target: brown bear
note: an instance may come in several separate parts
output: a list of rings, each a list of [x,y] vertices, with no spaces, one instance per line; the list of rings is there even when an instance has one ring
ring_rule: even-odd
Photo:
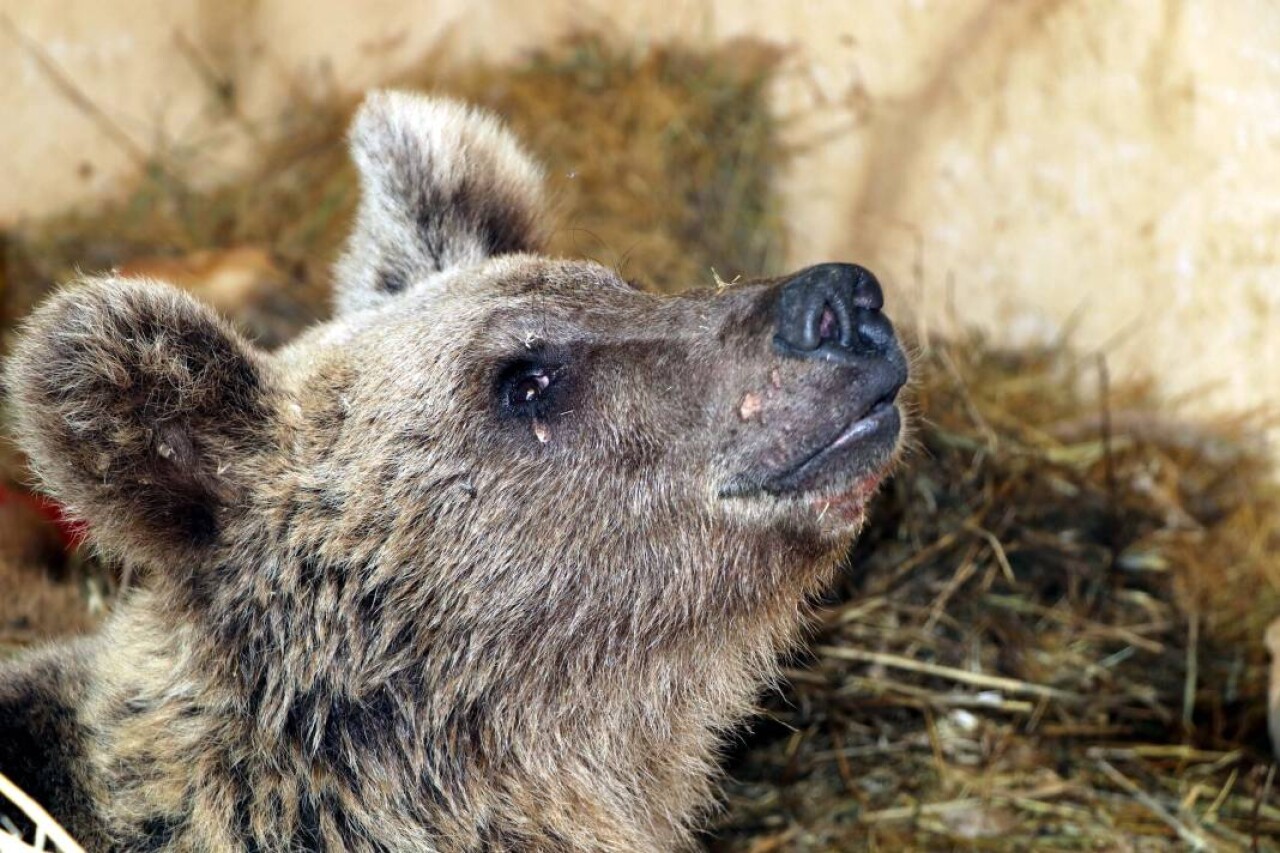
[[[598,263],[542,258],[539,171],[493,116],[447,101],[389,92],[369,97],[351,131],[363,192],[353,236],[337,270],[336,316],[274,354],[257,349],[204,305],[162,283],[102,277],[65,288],[33,315],[6,371],[20,439],[44,488],[86,522],[98,547],[138,568],[143,578],[97,636],[39,653],[0,671],[0,767],[93,848],[122,850],[537,851],[661,851],[687,848],[706,804],[718,739],[745,714],[803,621],[806,598],[830,578],[900,444],[898,393],[908,374],[873,275],[854,265],[824,264],[785,278],[661,298],[638,290]]]

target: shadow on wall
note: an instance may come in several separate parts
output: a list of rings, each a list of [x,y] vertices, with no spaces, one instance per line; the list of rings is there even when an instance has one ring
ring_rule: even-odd
[[[869,111],[864,179],[851,206],[849,252],[880,268],[918,310],[922,326],[943,329],[977,323],[1011,344],[1051,342],[1067,334],[1081,346],[1105,352],[1118,372],[1153,374],[1190,415],[1227,409],[1280,408],[1280,267],[1280,158],[1280,65],[1274,62],[1280,10],[1260,4],[1146,3],[1098,6],[1058,3],[996,4],[954,30],[929,79],[900,101],[874,102]]]

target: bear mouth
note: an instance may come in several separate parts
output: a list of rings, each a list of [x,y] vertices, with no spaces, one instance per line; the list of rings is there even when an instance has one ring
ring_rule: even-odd
[[[761,484],[763,491],[779,497],[812,494],[820,501],[824,495],[841,495],[862,490],[862,484],[871,478],[877,483],[885,474],[896,449],[902,426],[901,417],[895,402],[897,394],[896,389],[875,401],[867,409],[847,423],[831,437],[820,441],[794,463]]]
[[[799,447],[780,464],[766,468],[757,467],[736,477],[721,492],[722,497],[770,499],[793,508],[804,508],[805,514],[816,513],[824,526],[842,527],[858,523],[864,515],[866,506],[896,459],[903,422],[897,403],[900,385],[894,382],[887,389],[882,386],[879,396],[870,395],[870,401],[852,409],[853,414],[834,419],[834,425],[811,430],[808,438],[790,442]]]
[[[888,474],[896,457],[903,421],[895,403],[896,391],[877,401],[863,414],[852,421],[832,439],[820,445],[789,470],[779,475],[765,490],[776,496],[798,498],[818,527],[831,536],[856,531],[865,519],[869,503]]]

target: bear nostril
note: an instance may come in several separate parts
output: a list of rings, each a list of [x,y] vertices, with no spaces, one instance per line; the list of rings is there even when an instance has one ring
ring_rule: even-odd
[[[880,311],[883,307],[884,301],[883,292],[877,280],[869,271],[859,268],[855,279],[852,294],[854,308],[866,311]]]
[[[829,304],[824,304],[819,324],[818,333],[819,345],[829,341],[839,341],[841,324],[835,312]]]
[[[823,264],[804,270],[781,285],[777,296],[775,346],[786,354],[803,358],[862,358],[882,355],[895,347],[891,326],[881,313],[883,294],[874,276],[863,268],[848,264]]]

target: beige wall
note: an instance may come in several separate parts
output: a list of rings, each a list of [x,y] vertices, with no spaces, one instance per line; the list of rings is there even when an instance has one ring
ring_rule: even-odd
[[[679,36],[696,43],[751,35],[794,46],[776,101],[802,154],[785,186],[794,225],[792,252],[796,265],[833,256],[871,262],[931,329],[957,319],[981,323],[1012,343],[1055,336],[1070,324],[1079,345],[1107,347],[1119,372],[1134,368],[1157,372],[1169,393],[1191,399],[1191,411],[1280,403],[1280,244],[1280,6],[1265,1],[1139,0],[1128,3],[1006,2],[999,0],[818,0],[788,4],[740,0],[576,2],[547,0],[534,8],[517,0],[326,0],[172,0],[164,5],[125,0],[0,0],[1,148],[7,178],[0,192],[0,219],[35,216],[113,193],[134,166],[128,146],[151,151],[158,143],[200,153],[211,176],[227,173],[245,153],[243,123],[222,114],[185,42],[238,81],[242,118],[270,117],[287,105],[292,81],[326,78],[349,90],[375,83],[445,39],[459,56],[506,57],[572,28],[599,27],[638,41]],[[33,52],[20,46],[5,21],[44,52],[110,117],[117,130],[108,132],[57,89]]]

